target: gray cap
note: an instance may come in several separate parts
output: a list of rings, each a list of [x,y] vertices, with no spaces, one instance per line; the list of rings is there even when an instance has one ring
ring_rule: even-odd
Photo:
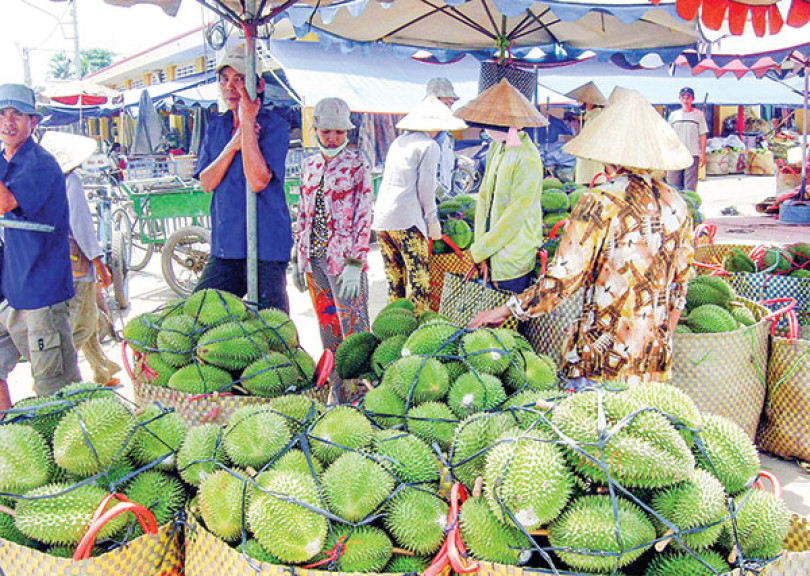
[[[348,104],[342,99],[335,97],[321,99],[316,105],[313,112],[313,127],[317,129],[330,130],[350,130],[355,127],[350,120],[350,112]]]
[[[437,77],[432,79],[427,83],[426,90],[426,96],[434,96],[437,98],[452,98],[458,101],[458,97],[450,80],[444,77]]]
[[[218,73],[225,67],[230,67],[238,73],[246,76],[247,64],[245,49],[245,45],[238,45],[229,49],[220,56],[217,63],[215,72]]]
[[[41,120],[42,116],[36,109],[34,92],[29,88],[20,84],[2,84],[0,87],[0,110],[7,108],[13,108],[23,114],[39,117]]]

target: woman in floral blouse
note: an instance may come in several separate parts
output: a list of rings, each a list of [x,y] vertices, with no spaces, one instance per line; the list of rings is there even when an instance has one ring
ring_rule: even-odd
[[[309,290],[318,319],[323,347],[334,351],[349,333],[369,330],[368,303],[367,258],[372,210],[371,167],[359,151],[345,148],[348,142],[347,131],[354,128],[347,103],[338,98],[326,98],[315,104],[313,123],[320,152],[305,159],[302,169],[300,193],[294,233],[293,280],[300,291]]]
[[[639,93],[622,89],[614,102],[563,149],[573,155],[605,163],[613,180],[583,194],[573,211],[548,272],[533,285],[498,308],[480,313],[469,326],[499,325],[512,314],[522,319],[550,312],[560,300],[585,287],[583,313],[571,329],[564,351],[564,371],[575,388],[591,380],[627,379],[630,383],[646,380],[667,380],[670,372],[672,335],[685,302],[686,288],[693,254],[692,225],[687,208],[680,195],[661,180],[657,171],[690,165],[691,157],[667,123]]]

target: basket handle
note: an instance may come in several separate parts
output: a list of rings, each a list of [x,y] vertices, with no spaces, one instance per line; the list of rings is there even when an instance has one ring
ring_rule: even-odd
[[[463,253],[461,249],[446,235],[442,234],[441,239],[452,249],[455,254],[459,259],[463,259]],[[429,238],[428,241],[428,250],[429,254],[433,254],[433,239]]]
[[[777,477],[771,472],[764,470],[760,470],[757,480],[754,481],[753,487],[761,490],[765,490],[765,487],[760,480],[765,479],[769,481],[771,486],[771,490],[777,499],[782,499],[782,489],[781,484]]]
[[[554,225],[550,230],[548,236],[549,239],[555,239],[560,229],[561,229],[570,222],[565,218],[560,220],[556,223]]]
[[[548,256],[548,251],[544,248],[542,248],[537,251],[536,257],[540,260],[541,264],[540,272],[539,276],[545,276],[547,270]]]
[[[717,227],[715,224],[708,222],[704,222],[695,227],[694,232],[694,242],[697,246],[700,237],[705,234],[708,240],[708,245],[713,245],[715,236],[717,231]]]
[[[89,558],[98,532],[113,518],[123,513],[130,512],[134,513],[142,529],[145,534],[157,534],[158,528],[154,516],[148,509],[141,505],[130,501],[121,494],[109,494],[104,497],[93,515],[90,525],[78,545],[72,559],[78,561]],[[105,512],[105,508],[113,498],[120,500],[117,504]]]
[[[783,159],[780,158],[776,160],[776,165],[780,173],[786,173],[790,174],[795,175],[797,174],[796,170],[791,166],[786,163]]]
[[[591,188],[591,189],[595,187],[597,183],[597,179],[601,176],[605,178],[605,182],[611,182],[611,179],[609,175],[605,172],[600,172],[596,174],[595,174],[591,180],[589,184],[589,188]]]
[[[706,269],[710,271],[709,276],[720,276],[731,275],[723,266],[719,264],[715,264],[705,263],[697,261],[693,261],[693,266]]]
[[[450,503],[447,520],[448,531],[441,548],[430,565],[424,572],[424,576],[438,576],[449,569],[457,573],[463,574],[477,572],[480,567],[475,560],[465,560],[466,548],[461,539],[458,518],[460,503],[466,501],[466,492],[460,483],[456,482],[451,488]]]
[[[775,298],[764,300],[758,303],[762,305],[785,304],[785,306],[767,315],[762,319],[771,321],[771,325],[770,332],[771,336],[775,335],[776,324],[780,317],[785,316],[788,324],[788,339],[792,342],[798,339],[799,329],[798,316],[795,310],[796,302],[795,298]]]
[[[471,281],[475,274],[480,271],[482,279],[483,286],[486,287],[489,277],[489,273],[488,266],[485,259],[481,263],[477,264],[473,264],[465,274],[463,278],[466,281]]]
[[[334,353],[329,349],[325,349],[322,354],[317,365],[315,373],[316,375],[315,387],[318,388],[325,386],[328,381],[329,375],[332,373],[334,365]]]

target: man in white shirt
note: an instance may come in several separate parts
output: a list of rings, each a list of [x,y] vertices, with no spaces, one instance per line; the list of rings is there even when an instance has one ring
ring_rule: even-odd
[[[683,87],[679,95],[682,107],[671,114],[669,118],[669,123],[676,132],[679,138],[693,157],[693,165],[683,170],[667,171],[667,182],[671,185],[695,191],[697,186],[698,166],[705,166],[706,156],[706,145],[708,129],[703,112],[693,107],[694,95],[693,89],[689,87]]]
[[[441,131],[433,138],[439,146],[440,154],[437,175],[436,197],[440,200],[446,199],[452,196],[452,184],[455,161],[454,139],[450,131]],[[458,99],[450,80],[443,77],[437,77],[430,80],[426,87],[426,97],[434,96],[450,109]]]

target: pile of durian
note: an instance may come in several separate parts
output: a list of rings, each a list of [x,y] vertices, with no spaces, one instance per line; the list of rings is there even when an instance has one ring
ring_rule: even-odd
[[[299,344],[297,330],[287,314],[278,309],[266,309],[257,312],[246,307],[242,300],[224,291],[206,289],[193,294],[187,299],[173,300],[154,312],[135,316],[125,326],[123,336],[130,347],[143,356],[136,368],[136,377],[150,384],[168,388],[192,395],[225,392],[270,398],[311,387],[316,367],[312,358]]]
[[[753,311],[746,304],[739,300],[735,291],[722,277],[702,275],[693,277],[689,282],[687,291],[685,312],[680,317],[675,333],[715,333],[728,332],[754,325],[757,319]]]
[[[177,473],[178,462],[176,455],[186,436],[186,426],[176,414],[157,405],[136,409],[110,389],[91,384],[73,384],[50,397],[33,397],[19,402],[0,419],[0,538],[59,557],[71,557],[88,528],[95,511],[109,493],[119,493],[149,509],[159,526],[165,525],[185,509],[188,497],[185,487]],[[131,514],[121,514],[113,518],[98,534],[93,552],[95,556],[118,547],[142,534],[141,528]],[[112,499],[105,512],[118,502]]]
[[[783,248],[768,248],[758,251],[751,251],[756,256],[753,258],[738,248],[732,248],[724,257],[722,263],[724,268],[730,272],[766,273],[767,274],[784,275],[797,278],[810,278],[810,243],[801,242],[789,245]]]

